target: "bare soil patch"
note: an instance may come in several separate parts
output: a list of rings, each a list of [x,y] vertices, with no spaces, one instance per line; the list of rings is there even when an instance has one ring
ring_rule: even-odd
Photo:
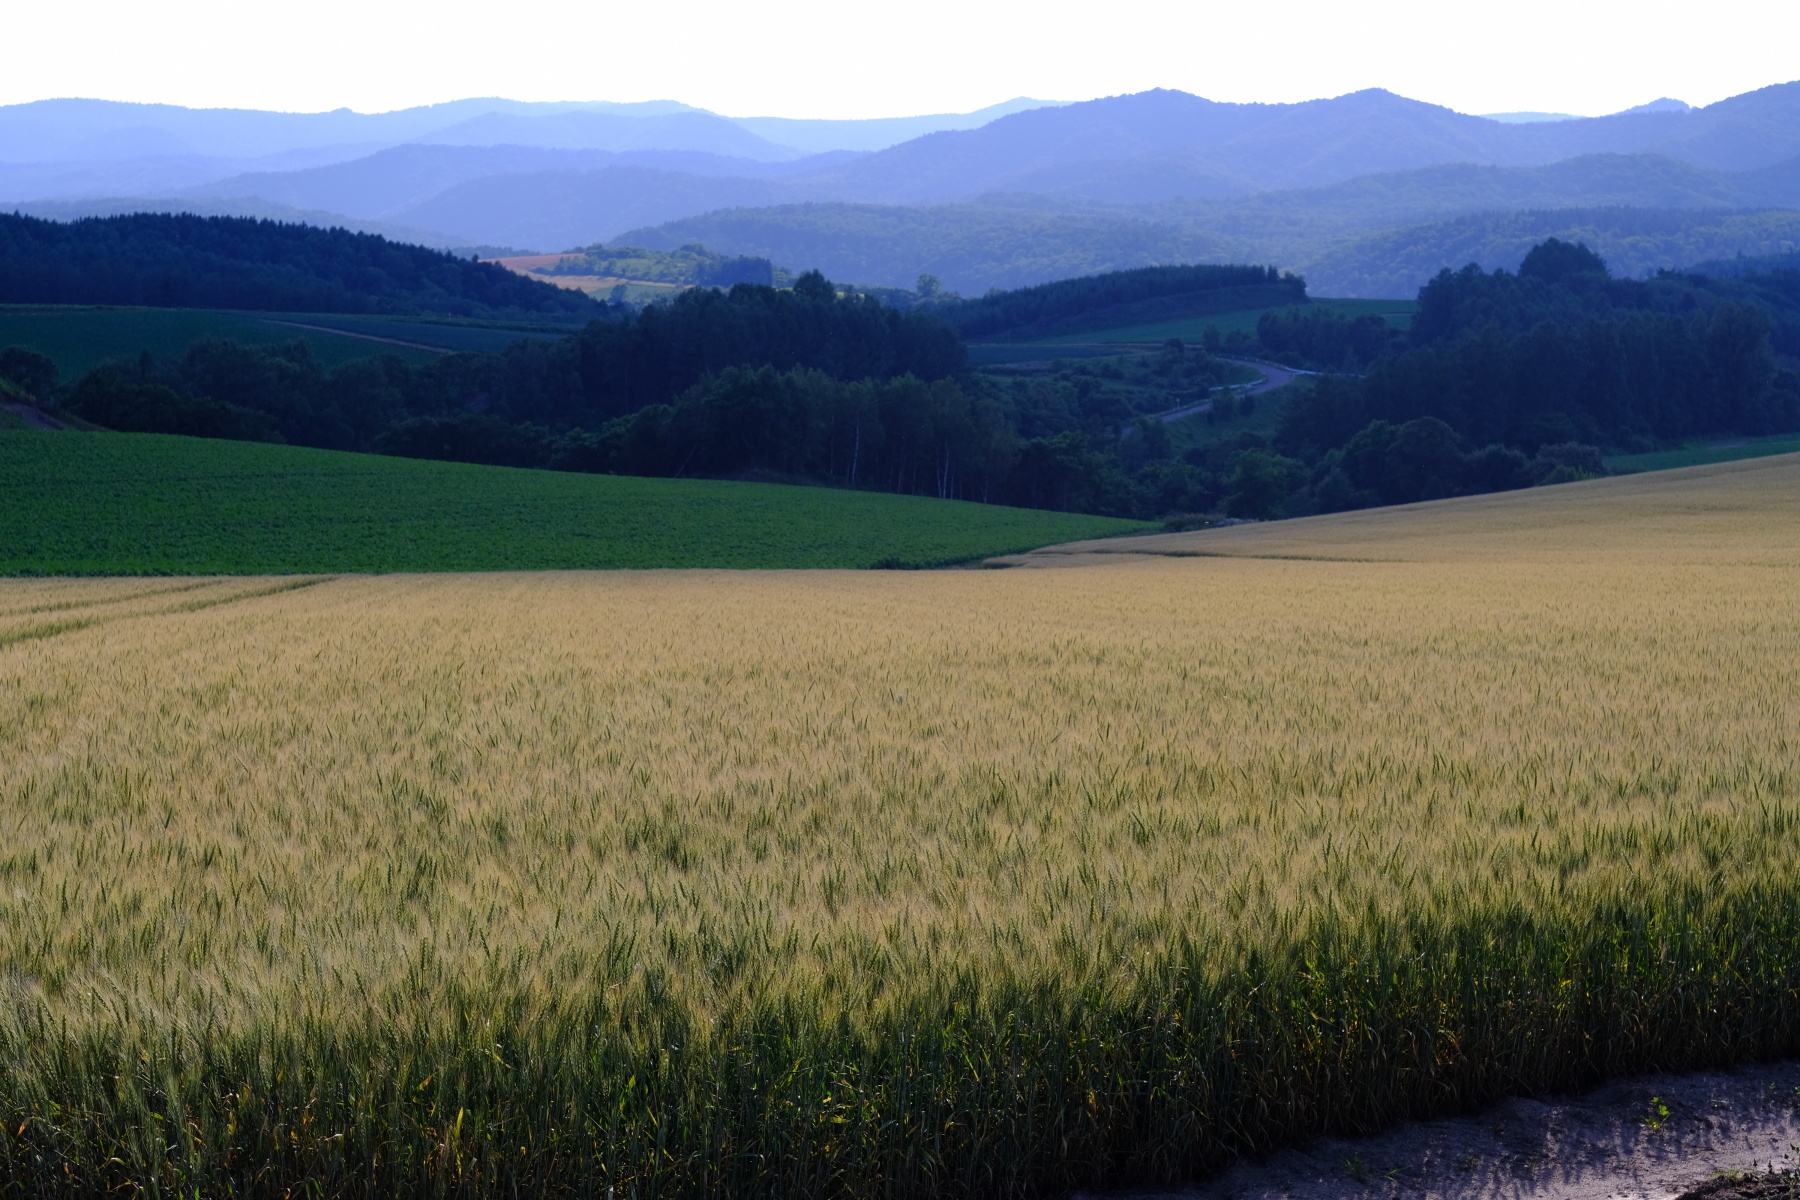
[[[34,406],[22,403],[5,402],[0,404],[0,413],[5,413],[15,418],[26,427],[38,429],[57,430],[64,428],[64,424],[49,416]]]
[[[1262,1164],[1245,1164],[1193,1188],[1130,1192],[1132,1200],[1180,1196],[1196,1200],[1398,1200],[1415,1197],[1466,1200],[1791,1200],[1800,1197],[1800,1062],[1786,1062],[1728,1072],[1652,1076],[1614,1082],[1582,1097],[1514,1098],[1474,1115],[1410,1124],[1364,1139],[1323,1138],[1305,1149],[1277,1154]]]

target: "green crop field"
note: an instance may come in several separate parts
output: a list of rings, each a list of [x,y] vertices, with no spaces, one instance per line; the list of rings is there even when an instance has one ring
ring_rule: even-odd
[[[197,340],[212,337],[254,344],[307,340],[319,360],[329,366],[378,354],[392,353],[416,362],[431,359],[438,350],[495,350],[522,337],[554,337],[570,331],[548,327],[333,314],[289,314],[180,309],[76,306],[0,306],[0,347],[23,346],[52,358],[64,379],[71,379],[110,359],[135,356],[146,351],[158,357],[178,356]]]
[[[1605,461],[1608,470],[1615,474],[1626,474],[1734,461],[1800,451],[1800,434],[1787,433],[1764,437],[1695,443],[1677,448],[1640,454],[1608,457]]]
[[[866,492],[727,482],[659,480],[495,468],[266,445],[151,435],[3,430],[0,438],[0,574],[112,574],[463,571],[581,568],[727,567],[758,568],[932,565],[1143,526],[1126,521]]]

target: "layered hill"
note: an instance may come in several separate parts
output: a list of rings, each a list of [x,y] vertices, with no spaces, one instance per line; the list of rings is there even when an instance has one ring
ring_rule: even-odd
[[[1406,299],[1442,267],[1476,263],[1487,269],[1515,269],[1532,244],[1552,236],[1590,244],[1623,276],[1687,267],[1702,260],[1782,254],[1800,245],[1800,212],[1794,209],[1650,208],[1619,204],[1577,207],[1492,205],[1445,220],[1410,219],[1384,230],[1378,217],[1356,220],[1309,206],[1264,204],[1260,213],[1187,215],[1178,212],[1064,209],[1012,199],[929,207],[817,204],[715,212],[621,235],[619,241],[661,250],[697,242],[723,253],[769,257],[777,262],[814,264],[835,278],[893,287],[910,287],[922,271],[938,276],[945,287],[969,295],[1078,276],[1171,263],[1269,261],[1305,276],[1314,295]]]
[[[482,316],[528,314],[574,318],[601,315],[604,309],[583,295],[523,277],[497,266],[364,234],[249,219],[139,214],[64,223],[17,215],[0,215],[0,304],[99,304],[345,313],[424,313]]]
[[[807,120],[726,117],[672,101],[619,104],[603,102],[531,103],[487,97],[374,114],[339,110],[322,113],[287,113],[66,99],[0,106],[0,200],[13,202],[155,194],[207,185],[248,173],[286,172],[358,159],[394,146],[424,144],[470,148],[500,146],[624,153],[668,151],[734,157],[754,162],[780,162],[828,151],[871,152],[936,130],[970,128],[1046,102],[1022,97],[978,111],[871,120]]]
[[[1272,261],[1303,271],[1324,271],[1361,294],[1393,294],[1393,282],[1333,267],[1360,244],[1464,218],[1497,213],[1625,208],[1714,214],[1800,208],[1800,82],[1764,88],[1702,108],[1661,101],[1603,118],[1516,122],[1469,115],[1376,89],[1296,104],[1228,104],[1166,89],[1053,107],[1020,100],[979,113],[875,122],[786,122],[773,118],[732,120],[678,105],[524,105],[474,101],[372,117],[348,114],[285,115],[255,144],[253,114],[94,107],[86,102],[0,109],[0,159],[47,152],[47,129],[67,132],[65,162],[0,164],[0,193],[76,187],[104,167],[109,196],[142,195],[144,207],[202,206],[268,213],[272,204],[313,219],[413,231],[430,244],[552,252],[609,241],[663,248],[699,241],[722,253],[759,255],[868,285],[905,286],[927,272],[964,291],[1031,284],[1070,274],[1191,260]],[[240,154],[262,152],[254,170],[220,171],[181,187],[179,155]],[[1777,253],[1784,247],[1703,239],[1706,254]],[[1659,249],[1631,255],[1632,263],[1680,265]],[[157,154],[117,158],[133,138]],[[1398,295],[1423,281],[1407,275]]]
[[[1778,269],[1782,250],[1800,246],[1800,210],[1708,211],[1614,207],[1610,208],[1489,212],[1378,234],[1323,253],[1305,268],[1310,285],[1319,294],[1399,298],[1413,295],[1421,283],[1442,268],[1474,263],[1486,269],[1516,269],[1532,246],[1552,237],[1588,245],[1601,255],[1618,276],[1641,277],[1660,269],[1694,269],[1710,275],[1744,273],[1716,268],[1743,253],[1748,264],[1768,264],[1760,269]]]
[[[1012,113],[971,130],[940,130],[867,155],[776,156],[740,140],[676,136],[705,113],[639,117],[577,112],[534,117],[497,113],[418,139],[428,143],[336,164],[234,175],[191,191],[196,198],[257,197],[293,206],[458,232],[481,241],[507,242],[513,231],[492,217],[494,196],[541,227],[549,224],[537,210],[556,209],[573,245],[612,237],[628,228],[724,208],[824,201],[909,205],[964,202],[995,193],[1025,194],[1067,203],[1125,205],[1222,202],[1382,177],[1395,183],[1345,196],[1359,211],[1421,193],[1429,216],[1488,203],[1518,203],[1504,192],[1530,193],[1524,203],[1671,205],[1800,203],[1800,85],[1783,85],[1696,110],[1635,112],[1588,120],[1511,125],[1376,91],[1290,105],[1222,104],[1180,92],[1156,91]],[[1629,160],[1508,180],[1504,168],[1541,168],[1598,155]],[[552,188],[562,198],[543,201],[548,172],[566,173]],[[623,205],[617,197],[637,193],[647,200]]]

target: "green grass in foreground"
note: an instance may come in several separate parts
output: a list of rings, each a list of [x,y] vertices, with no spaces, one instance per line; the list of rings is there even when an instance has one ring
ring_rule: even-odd
[[[857,568],[879,564],[930,566],[1144,527],[1128,521],[875,493],[730,482],[658,480],[481,467],[257,444],[132,434],[82,434],[5,430],[0,442],[0,574],[223,574],[692,567],[747,568]]]
[[[1741,460],[1800,451],[1800,433],[1788,433],[1757,438],[1693,443],[1678,448],[1635,455],[1612,456],[1604,460],[1607,467],[1613,474],[1628,474]]]

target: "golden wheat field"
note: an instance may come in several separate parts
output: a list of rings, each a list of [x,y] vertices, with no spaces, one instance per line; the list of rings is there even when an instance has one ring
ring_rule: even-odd
[[[1543,489],[1529,494],[1161,539],[1082,571],[698,573],[0,582],[0,1166],[22,1190],[364,1194],[804,1195],[1027,1194],[1096,1183],[1175,1179],[1322,1129],[1351,1129],[1616,1072],[1791,1053],[1800,1037],[1800,458]]]

